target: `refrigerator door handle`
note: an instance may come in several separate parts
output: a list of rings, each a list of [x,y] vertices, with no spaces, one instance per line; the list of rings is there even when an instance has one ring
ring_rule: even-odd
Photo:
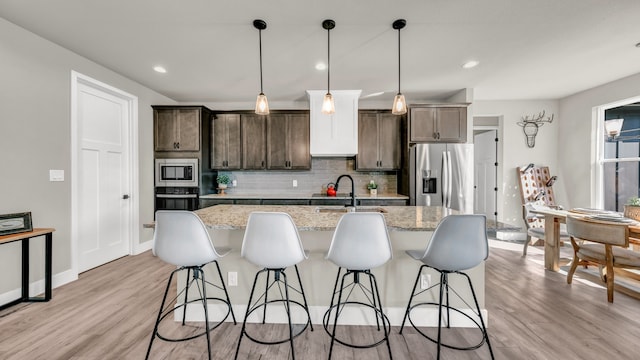
[[[447,152],[443,151],[442,155],[441,174],[441,188],[442,206],[447,208],[449,199],[448,186],[448,181],[449,176],[448,169],[448,161]]]
[[[453,178],[452,173],[452,166],[451,155],[450,151],[447,151],[447,188],[448,186],[447,193],[447,207],[449,208],[451,207],[452,197],[453,196],[452,191],[452,182]]]

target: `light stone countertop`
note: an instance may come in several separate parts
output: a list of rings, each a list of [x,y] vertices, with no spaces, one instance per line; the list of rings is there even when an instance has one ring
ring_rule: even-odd
[[[254,211],[277,212],[284,212],[290,214],[299,231],[329,231],[334,230],[339,220],[344,213],[334,212],[326,212],[320,213],[316,211],[318,208],[341,209],[345,207],[321,206],[298,206],[276,205],[217,205],[195,211],[209,229],[224,230],[245,229],[249,214]],[[457,211],[441,207],[407,206],[376,206],[372,207],[362,206],[357,209],[383,210],[387,226],[390,231],[433,231],[444,216],[458,213]]]

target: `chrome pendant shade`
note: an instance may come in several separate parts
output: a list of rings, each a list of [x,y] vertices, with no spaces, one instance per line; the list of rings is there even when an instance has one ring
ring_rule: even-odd
[[[402,115],[407,113],[407,106],[404,95],[401,92],[400,79],[401,81],[401,61],[400,30],[406,26],[406,19],[399,19],[394,21],[392,25],[393,29],[398,30],[398,92],[395,97],[392,108],[392,114],[397,115]]]
[[[327,59],[327,94],[324,96],[321,113],[325,114],[331,114],[335,113],[335,106],[334,102],[333,97],[330,92],[330,30],[335,28],[335,21],[328,19],[324,20],[322,24],[323,28],[327,30],[327,42],[328,46]]]
[[[256,102],[255,113],[259,115],[269,115],[269,107],[267,98],[263,91],[262,61],[262,49],[261,34],[262,30],[266,29],[267,25],[265,21],[257,19],[252,22],[254,27],[259,30],[259,39],[260,73],[260,92],[257,98]]]

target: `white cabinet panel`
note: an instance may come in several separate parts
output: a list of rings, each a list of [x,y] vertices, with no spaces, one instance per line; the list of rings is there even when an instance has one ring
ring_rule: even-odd
[[[357,154],[358,144],[358,99],[362,90],[334,90],[330,92],[333,94],[336,112],[331,115],[322,114],[321,111],[322,102],[327,90],[307,90],[310,106],[310,152],[312,156],[351,156]]]

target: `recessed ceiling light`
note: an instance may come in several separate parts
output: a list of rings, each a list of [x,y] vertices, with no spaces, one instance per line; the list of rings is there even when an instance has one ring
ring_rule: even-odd
[[[462,67],[465,69],[470,69],[476,67],[479,63],[479,61],[473,60],[472,60],[463,64]]]
[[[166,73],[167,71],[164,67],[160,66],[156,66],[152,69],[155,71],[159,73]]]
[[[315,65],[315,69],[320,71],[325,70],[327,69],[327,65],[324,63],[320,62]]]

